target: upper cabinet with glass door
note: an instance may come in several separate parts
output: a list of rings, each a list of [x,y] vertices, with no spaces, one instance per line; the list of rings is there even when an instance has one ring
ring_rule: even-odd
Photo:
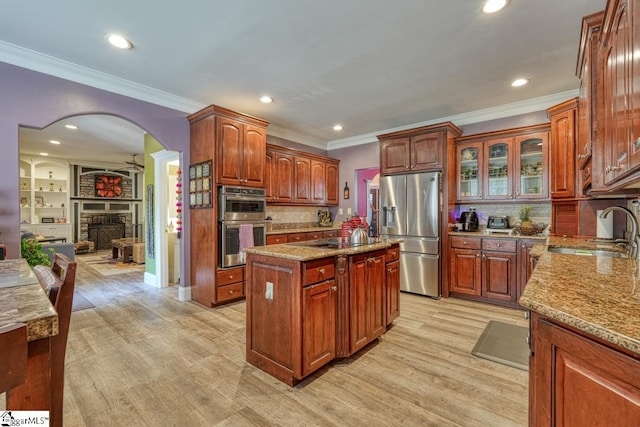
[[[456,200],[460,202],[480,201],[548,199],[549,172],[548,147],[548,124],[511,129],[459,138],[456,140],[457,188]]]
[[[485,150],[486,166],[484,170],[486,178],[485,183],[484,198],[500,200],[509,199],[513,199],[512,170],[512,148],[513,138],[506,138],[502,137],[485,141]]]
[[[515,158],[516,162],[514,171],[516,175],[515,182],[516,189],[515,193],[517,199],[545,199],[549,197],[548,171],[548,144],[549,136],[548,132],[541,132],[532,134],[520,136],[516,138],[515,147],[517,151]]]

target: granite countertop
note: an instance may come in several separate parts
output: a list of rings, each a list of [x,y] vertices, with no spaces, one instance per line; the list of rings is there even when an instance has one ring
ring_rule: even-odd
[[[290,228],[274,229],[266,232],[267,235],[284,234],[288,234],[310,232],[337,231],[341,231],[341,225],[335,226],[337,225],[333,225],[329,227],[322,227],[318,226],[312,227]]]
[[[246,253],[253,254],[271,256],[275,257],[301,261],[306,261],[340,255],[353,255],[381,249],[385,249],[395,244],[401,243],[403,239],[381,239],[378,242],[341,249],[317,247],[306,247],[288,243],[273,245],[255,247],[246,249]]]
[[[496,232],[486,232],[483,230],[475,232],[453,231],[449,231],[448,234],[450,236],[478,237],[491,238],[500,238],[519,239],[523,238],[530,239],[538,239],[543,241],[547,238],[544,236],[527,236],[523,235],[511,234]]]
[[[6,260],[0,261],[0,326],[16,323],[27,323],[28,342],[53,336],[58,334],[58,316],[48,297],[40,285],[37,279],[24,259],[18,260]]]
[[[534,245],[530,255],[540,257],[519,301],[521,305],[553,320],[560,322],[632,352],[640,354],[640,274],[638,266],[638,260],[629,258],[615,258],[599,256],[583,256],[548,252],[546,248],[554,246],[587,249],[606,249],[616,251],[623,251],[620,247],[609,244],[602,244],[582,239],[549,237],[547,242]]]

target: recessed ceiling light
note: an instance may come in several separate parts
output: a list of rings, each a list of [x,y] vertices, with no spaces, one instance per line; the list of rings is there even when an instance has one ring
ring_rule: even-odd
[[[343,130],[343,126],[339,124],[337,124],[333,126],[333,130],[335,131],[339,131]]]
[[[260,101],[263,103],[271,103],[273,102],[273,98],[265,95],[260,98]]]
[[[123,37],[123,36],[115,34],[110,34],[106,36],[106,37],[109,43],[114,46],[121,49],[130,49],[134,46],[133,45],[130,41]]]
[[[514,87],[519,87],[527,84],[529,81],[528,79],[520,78],[515,80],[510,84]]]
[[[56,145],[60,145],[60,141],[56,140],[50,140],[49,142],[52,144]]]
[[[489,14],[494,13],[502,9],[508,5],[509,1],[510,0],[487,0],[484,5],[482,10],[484,11],[482,12]]]
[[[69,124],[64,124],[65,128],[75,130],[79,128],[75,125]]]
[[[48,156],[48,153],[44,152],[40,152],[39,155],[44,156]]]

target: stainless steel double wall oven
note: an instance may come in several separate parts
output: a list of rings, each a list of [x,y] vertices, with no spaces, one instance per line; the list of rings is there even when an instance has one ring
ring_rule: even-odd
[[[254,245],[259,247],[266,244],[266,193],[264,189],[243,187],[218,186],[219,202],[219,246],[220,250],[219,263],[220,267],[231,267],[245,264],[244,258],[240,253],[240,225],[247,224],[252,224]]]

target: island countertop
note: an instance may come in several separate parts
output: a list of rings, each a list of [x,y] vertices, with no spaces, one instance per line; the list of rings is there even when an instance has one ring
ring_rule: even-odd
[[[42,288],[37,279],[24,259],[0,260],[0,326],[16,323],[25,323],[27,327],[27,333],[28,341],[32,341],[53,336],[58,334],[58,316],[48,297]]]
[[[270,256],[300,261],[307,261],[339,255],[351,255],[388,248],[395,244],[401,243],[403,239],[380,239],[374,243],[349,247],[340,249],[335,248],[315,247],[307,247],[289,243],[271,245],[254,247],[246,249],[246,253]]]
[[[640,354],[640,275],[637,259],[597,256],[582,256],[549,252],[547,248],[552,246],[585,249],[604,249],[620,251],[620,248],[583,239],[550,237],[546,243],[536,244],[531,251],[531,256],[540,257],[519,301],[521,305],[553,320],[560,322],[634,353]]]

